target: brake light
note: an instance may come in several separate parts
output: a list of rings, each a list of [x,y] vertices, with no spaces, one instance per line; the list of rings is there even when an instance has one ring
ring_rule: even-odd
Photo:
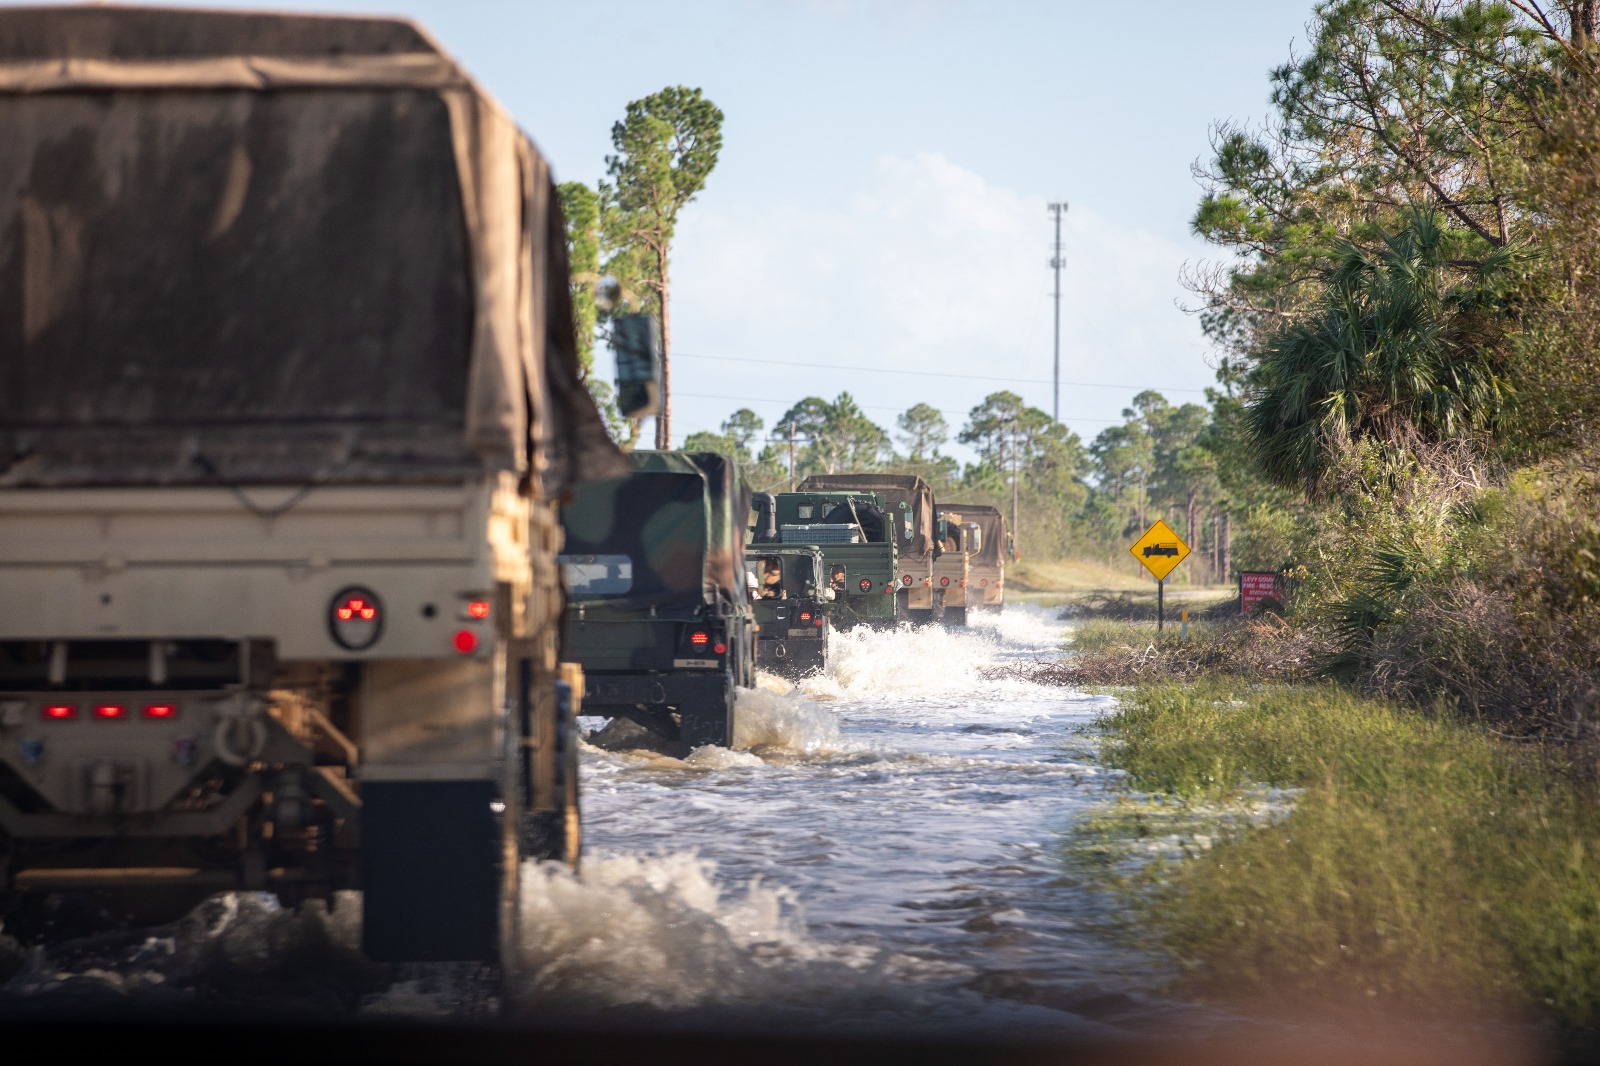
[[[47,719],[67,719],[76,717],[77,709],[75,705],[45,705],[42,709],[42,716]]]
[[[913,579],[911,575],[903,575],[902,580],[903,584],[908,586],[911,585]]]
[[[120,719],[125,717],[127,709],[124,705],[112,704],[96,705],[94,709],[94,717],[105,719]]]
[[[814,621],[814,625],[819,627],[824,624],[825,618],[819,615]]]
[[[801,612],[798,618],[802,621],[810,621],[812,616],[810,612]]]
[[[948,576],[944,576],[946,577],[941,577],[940,582],[941,586],[948,586],[950,582]]]
[[[703,631],[696,631],[690,634],[690,643],[696,646],[705,646],[709,641],[709,635]]]
[[[152,704],[143,706],[143,717],[154,719],[169,719],[175,717],[176,711],[175,705],[169,704]]]
[[[726,652],[727,648],[726,644],[719,642],[712,646],[713,652],[718,655],[722,655]]]
[[[980,587],[986,587],[988,584],[988,579],[980,579]]]
[[[863,592],[870,591],[873,583],[870,578],[863,578],[859,583],[859,587]]]
[[[453,646],[461,655],[467,655],[475,651],[478,643],[478,637],[473,631],[463,629],[456,632],[453,637]]]
[[[466,613],[469,618],[479,620],[486,619],[490,613],[490,606],[489,601],[475,600],[469,602],[466,606]]]
[[[329,623],[330,633],[336,643],[347,650],[358,651],[371,647],[381,635],[383,622],[379,599],[368,589],[357,587],[348,587],[335,595],[330,605]]]
[[[924,579],[924,587],[931,587],[931,579]]]

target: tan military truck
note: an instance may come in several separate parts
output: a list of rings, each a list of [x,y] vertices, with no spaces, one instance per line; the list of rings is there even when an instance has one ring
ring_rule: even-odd
[[[516,930],[515,892],[523,855],[575,858],[578,828],[573,710],[582,676],[556,662],[562,607],[555,498],[581,480],[625,471],[577,374],[562,223],[547,164],[504,112],[416,26],[403,20],[84,7],[0,10],[0,678],[0,896],[8,934],[27,930],[31,906],[51,893],[93,892],[109,905],[154,918],[220,889],[268,890],[288,903],[362,888],[365,950],[379,960],[501,959]]]
[[[1005,561],[1009,548],[1009,528],[1004,516],[995,506],[952,502],[948,507],[949,511],[960,514],[967,569],[962,616],[964,621],[980,611],[1000,611],[1004,603]],[[940,510],[944,515],[946,505],[941,505]]]
[[[971,555],[981,542],[981,532],[976,525],[965,522],[962,513],[950,505],[939,504],[936,509],[936,535],[939,539],[940,553],[933,564],[933,588],[943,595],[944,607],[942,621],[945,626],[964,627],[967,623],[968,587]]]

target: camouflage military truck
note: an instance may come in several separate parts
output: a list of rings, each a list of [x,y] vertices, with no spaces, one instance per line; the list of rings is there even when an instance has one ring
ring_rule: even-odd
[[[896,546],[897,584],[895,590],[895,617],[914,622],[941,621],[944,609],[944,591],[935,586],[933,565],[941,550],[936,536],[935,517],[936,505],[932,490],[920,476],[884,474],[809,475],[798,487],[803,492],[839,491],[877,494],[889,516],[890,537]]]
[[[804,491],[773,495],[765,519],[768,530],[757,529],[752,536],[752,548],[770,543],[811,546],[821,551],[828,585],[834,594],[827,611],[832,626],[845,630],[857,625],[892,626],[896,619],[893,583],[898,555],[891,520],[882,497],[871,493],[839,491]],[[761,497],[757,498],[758,510],[766,503]]]
[[[1004,603],[1005,560],[1009,549],[1009,531],[1005,516],[996,508],[989,505],[950,503],[948,508],[961,515],[964,528],[976,527],[976,546],[967,550],[968,570],[966,593],[966,612],[968,616],[977,611],[1000,611]]]
[[[582,665],[586,677],[581,714],[628,719],[688,748],[709,744],[732,747],[736,687],[754,685],[754,619],[742,561],[750,497],[731,458],[711,452],[632,452],[632,473],[580,487],[560,513],[566,541],[561,558],[570,595],[564,633],[564,656]]]
[[[577,789],[572,707],[582,675],[557,663],[561,600],[555,499],[582,480],[626,470],[578,376],[562,220],[547,164],[510,119],[418,26],[400,20],[86,6],[0,9],[0,623],[0,898],[8,934],[25,933],[40,899],[77,890],[153,921],[218,890],[268,890],[288,904],[362,888],[365,951],[383,960],[514,959],[522,856],[577,857]]]
[[[952,506],[940,504],[937,508],[936,533],[939,539],[940,553],[934,564],[934,588],[944,596],[943,623],[948,626],[965,626],[967,622],[968,587],[971,553],[981,541],[981,534],[976,526],[966,523],[962,513]]]
[[[837,595],[828,583],[822,551],[812,546],[766,545],[747,550],[744,565],[755,580],[756,666],[782,676],[797,677],[825,671],[829,631],[827,608]]]

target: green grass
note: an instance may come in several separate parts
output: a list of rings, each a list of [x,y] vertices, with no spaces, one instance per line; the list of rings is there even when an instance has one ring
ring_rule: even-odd
[[[1535,1012],[1575,1026],[1600,1022],[1600,814],[1591,777],[1455,719],[1361,698],[1333,686],[1259,686],[1220,682],[1141,687],[1106,719],[1105,761],[1128,772],[1132,787],[1201,805],[1225,803],[1258,786],[1300,789],[1291,814],[1275,824],[1226,828],[1220,841],[1184,860],[1150,866],[1131,891],[1143,915],[1184,970],[1190,991],[1255,1005],[1354,1002],[1385,1010]]]

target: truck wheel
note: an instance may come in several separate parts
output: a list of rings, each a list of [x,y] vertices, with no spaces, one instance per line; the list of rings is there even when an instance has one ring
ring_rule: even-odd
[[[944,624],[948,627],[966,627],[968,623],[968,608],[964,606],[951,606],[945,608],[943,614]]]
[[[680,739],[690,750],[708,744],[732,749],[733,745],[736,691],[731,677],[725,686],[722,700],[704,707],[684,708],[680,714]]]
[[[533,859],[558,861],[576,869],[581,853],[581,817],[579,781],[579,732],[575,710],[568,701],[556,724],[555,791],[559,805],[557,809],[530,812],[524,816],[523,852]]]

